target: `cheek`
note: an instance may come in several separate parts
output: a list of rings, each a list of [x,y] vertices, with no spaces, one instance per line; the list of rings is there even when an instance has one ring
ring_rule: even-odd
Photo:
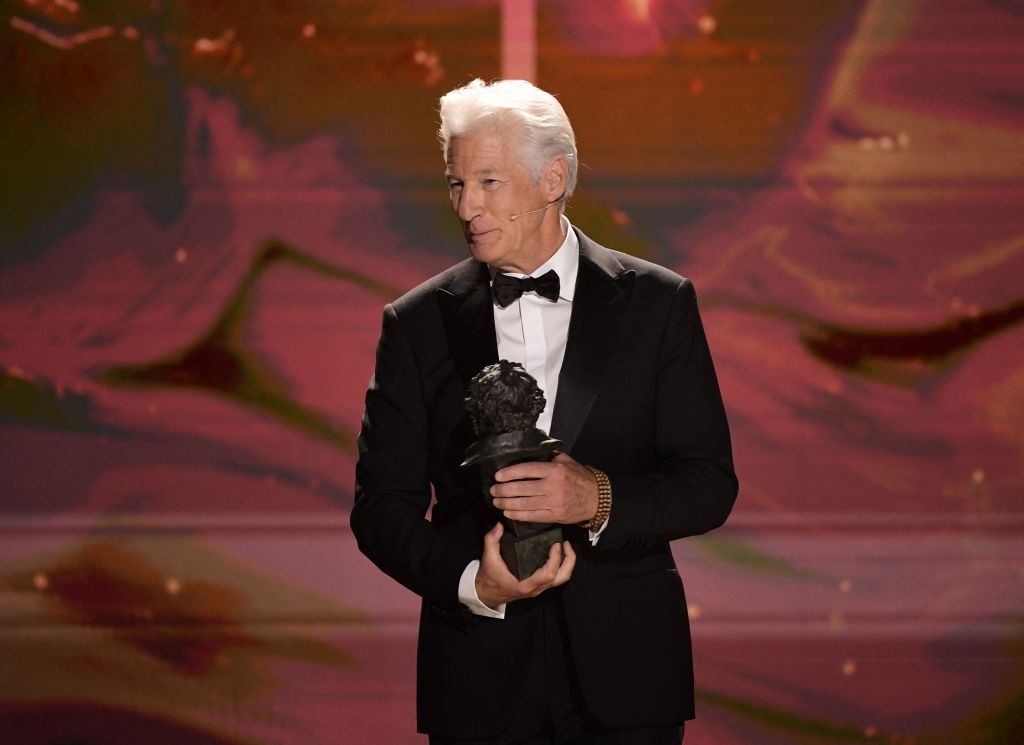
[[[452,212],[457,214],[459,206],[460,200],[460,194],[453,192],[449,192],[449,202]]]

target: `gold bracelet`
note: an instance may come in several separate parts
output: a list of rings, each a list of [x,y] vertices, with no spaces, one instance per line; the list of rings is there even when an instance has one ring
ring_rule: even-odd
[[[591,519],[580,524],[584,528],[594,532],[606,522],[610,515],[612,499],[612,491],[610,481],[607,475],[602,470],[589,466],[585,466],[595,478],[598,488],[598,504],[595,516]]]

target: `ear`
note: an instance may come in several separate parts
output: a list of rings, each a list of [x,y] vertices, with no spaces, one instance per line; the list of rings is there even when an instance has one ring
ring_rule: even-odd
[[[564,194],[567,187],[568,171],[568,164],[567,159],[563,156],[559,155],[551,159],[547,165],[542,176],[542,182],[547,193],[546,195],[549,202],[553,202],[561,198]]]

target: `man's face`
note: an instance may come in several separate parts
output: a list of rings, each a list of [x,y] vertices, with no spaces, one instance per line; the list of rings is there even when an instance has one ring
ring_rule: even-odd
[[[497,269],[527,274],[540,266],[547,257],[541,237],[541,226],[552,211],[557,224],[557,208],[526,215],[512,221],[511,216],[544,207],[550,202],[543,188],[532,183],[527,170],[518,160],[510,137],[490,132],[482,132],[474,135],[453,138],[449,144],[447,174],[452,209],[461,222],[473,258]]]

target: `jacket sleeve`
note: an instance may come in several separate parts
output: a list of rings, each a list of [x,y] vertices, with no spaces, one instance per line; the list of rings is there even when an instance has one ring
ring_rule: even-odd
[[[703,533],[721,525],[729,514],[739,490],[733,466],[728,422],[691,281],[684,279],[676,286],[658,357],[654,419],[655,466],[641,471],[608,472],[613,496],[611,516],[598,544],[598,550],[637,547]]]
[[[389,304],[385,309],[374,374],[369,385],[359,441],[359,456],[356,468],[355,502],[351,515],[351,526],[360,548],[380,569],[445,613],[464,615],[458,600],[459,579],[471,560],[480,558],[441,534],[425,517],[431,501],[431,490],[428,475],[428,413],[416,358],[394,307]]]

